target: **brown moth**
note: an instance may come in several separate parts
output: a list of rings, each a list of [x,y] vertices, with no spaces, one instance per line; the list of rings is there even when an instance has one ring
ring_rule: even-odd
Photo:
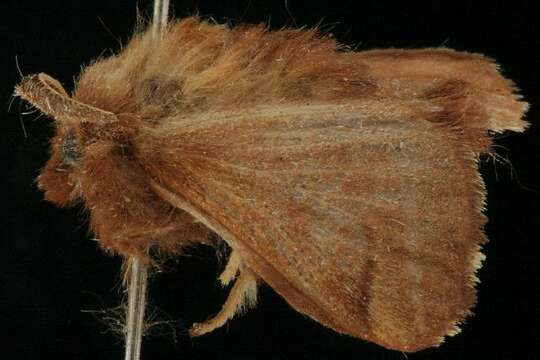
[[[241,26],[232,29],[191,17],[169,24],[159,42],[153,41],[150,30],[138,32],[119,54],[95,62],[82,71],[70,96],[56,80],[44,74],[26,76],[16,88],[16,93],[55,120],[57,132],[51,143],[51,157],[37,180],[47,199],[63,207],[81,199],[91,213],[91,226],[105,251],[148,261],[147,248],[178,254],[189,244],[210,243],[210,234],[217,233],[233,250],[220,280],[223,284],[234,283],[222,311],[210,320],[192,327],[191,336],[201,335],[221,326],[239,310],[255,303],[257,283],[267,283],[295,309],[333,330],[408,353],[440,344],[444,337],[456,334],[475,302],[475,272],[482,263],[485,189],[477,167],[478,155],[492,152],[490,133],[522,132],[528,125],[521,119],[528,105],[520,101],[513,84],[501,76],[495,63],[484,56],[438,48],[415,50],[390,49],[354,52],[313,30],[268,31],[264,26]]]

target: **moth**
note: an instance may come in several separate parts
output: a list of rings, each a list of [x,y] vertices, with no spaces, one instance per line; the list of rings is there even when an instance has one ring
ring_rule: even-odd
[[[158,43],[149,29],[138,31],[120,53],[94,62],[82,70],[70,95],[58,81],[43,73],[26,76],[16,88],[16,94],[55,120],[56,134],[51,142],[51,156],[37,180],[47,200],[64,207],[81,201],[90,212],[90,226],[104,251],[149,262],[148,248],[179,255],[189,245],[210,243],[215,233],[233,250],[219,281],[233,287],[220,313],[190,329],[191,336],[201,335],[220,327],[242,309],[255,305],[257,286],[265,282],[298,311],[332,330],[407,353],[439,345],[445,337],[456,334],[476,302],[475,273],[483,261],[485,190],[478,168],[479,155],[492,153],[492,135],[506,131],[523,132],[528,124],[522,119],[528,105],[521,101],[512,82],[502,77],[494,61],[481,55],[440,48],[409,50],[394,49],[354,52],[314,29],[269,31],[265,26],[226,27],[191,17],[169,23]]]

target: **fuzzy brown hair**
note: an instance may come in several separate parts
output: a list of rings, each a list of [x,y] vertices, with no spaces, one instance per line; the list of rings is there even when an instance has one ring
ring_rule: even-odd
[[[521,118],[527,107],[515,93],[514,85],[500,75],[494,62],[482,56],[444,49],[351,51],[314,30],[285,30],[272,32],[261,26],[229,28],[189,18],[171,24],[158,43],[149,32],[138,32],[119,54],[90,64],[80,75],[71,99],[57,82],[44,74],[25,78],[16,91],[44,112],[56,118],[58,131],[52,142],[52,154],[38,181],[48,199],[63,206],[80,198],[90,211],[91,225],[103,248],[128,256],[144,257],[149,246],[176,253],[189,243],[207,242],[211,231],[218,233],[233,249],[235,266],[223,282],[241,273],[219,321],[194,328],[193,334],[201,334],[218,326],[235,312],[239,301],[260,280],[267,282],[297,310],[341,333],[363,338],[390,348],[411,351],[439,344],[445,335],[455,334],[475,301],[475,271],[482,261],[484,189],[477,167],[477,155],[491,151],[490,132],[523,131],[527,125]],[[77,164],[64,159],[75,145]]]

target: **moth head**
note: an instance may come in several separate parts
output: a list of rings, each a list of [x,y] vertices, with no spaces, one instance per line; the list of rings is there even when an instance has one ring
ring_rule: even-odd
[[[113,149],[128,143],[131,136],[133,127],[125,127],[128,114],[118,115],[78,101],[70,97],[59,82],[46,74],[40,73],[24,77],[20,84],[16,86],[15,93],[38,109],[44,114],[54,119],[56,133],[51,142],[51,156],[38,178],[38,187],[45,191],[45,195],[48,200],[62,206],[67,205],[80,196],[79,180],[89,148],[99,147]]]
[[[116,112],[107,111],[107,97],[102,95],[101,100],[87,100],[91,105],[78,100],[79,92],[87,91],[93,94],[109,87],[82,86],[78,83],[78,89],[71,98],[58,81],[45,74],[26,76],[15,89],[16,94],[55,120],[56,133],[51,142],[51,156],[38,178],[38,187],[45,191],[45,199],[63,207],[77,201],[82,202],[89,211],[91,229],[100,240],[100,246],[109,252],[145,257],[149,247],[158,244],[161,249],[176,252],[186,244],[183,234],[190,233],[192,240],[206,241],[209,233],[205,227],[195,223],[192,217],[164,202],[151,189],[147,172],[138,160],[133,137],[140,133],[141,116],[124,107]]]

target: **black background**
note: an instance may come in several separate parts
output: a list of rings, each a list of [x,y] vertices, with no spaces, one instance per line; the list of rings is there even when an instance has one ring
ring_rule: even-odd
[[[540,294],[537,245],[540,222],[540,178],[536,169],[540,163],[539,110],[540,99],[538,5],[516,1],[485,7],[474,1],[433,1],[424,7],[407,1],[288,1],[290,15],[283,1],[215,1],[172,1],[176,16],[185,16],[196,12],[223,21],[256,23],[267,22],[275,29],[287,25],[312,26],[320,22],[342,42],[362,49],[392,47],[412,48],[444,45],[456,49],[483,53],[497,59],[507,76],[517,82],[525,98],[532,106],[526,118],[534,125],[524,134],[511,134],[498,137],[499,154],[510,159],[513,167],[484,161],[481,168],[488,191],[488,224],[486,230],[490,240],[484,251],[488,257],[479,275],[479,304],[460,334],[448,340],[438,348],[407,355],[334,333],[294,311],[266,285],[261,288],[258,308],[209,335],[191,340],[186,336],[186,327],[193,322],[202,320],[219,309],[226,295],[215,280],[221,266],[212,249],[201,249],[190,256],[167,263],[168,271],[154,276],[150,289],[152,305],[157,308],[157,319],[166,322],[156,328],[143,344],[143,359],[342,359],[454,359],[481,355],[491,359],[538,359],[540,341]],[[24,75],[43,71],[57,78],[69,89],[82,65],[102,54],[119,50],[119,42],[127,39],[135,23],[136,1],[38,1],[20,0],[3,2],[1,29],[2,93],[0,98],[1,126],[3,205],[0,270],[0,341],[0,358],[5,359],[123,359],[121,339],[93,314],[82,310],[101,310],[115,307],[120,302],[119,279],[120,259],[103,255],[92,241],[80,209],[58,209],[43,200],[33,181],[47,158],[47,143],[52,133],[47,118],[34,119],[36,115],[19,115],[28,109],[17,100],[8,108],[14,86],[19,79],[15,56]],[[150,13],[152,1],[138,1],[141,12]]]

